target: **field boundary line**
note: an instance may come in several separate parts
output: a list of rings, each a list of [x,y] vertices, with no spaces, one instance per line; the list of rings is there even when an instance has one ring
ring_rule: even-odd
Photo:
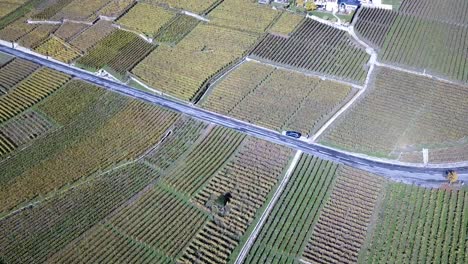
[[[268,204],[267,207],[262,214],[254,229],[251,233],[241,250],[234,264],[239,264],[243,263],[245,258],[249,252],[255,241],[259,233],[276,203],[284,190],[288,182],[298,163],[302,153],[299,149],[295,154],[295,155],[292,161],[281,182],[275,192],[272,198]]]

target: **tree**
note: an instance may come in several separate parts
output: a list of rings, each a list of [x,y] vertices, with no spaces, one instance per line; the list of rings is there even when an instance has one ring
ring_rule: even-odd
[[[455,171],[451,170],[447,172],[447,178],[450,184],[451,184],[455,183],[458,179],[458,175]]]

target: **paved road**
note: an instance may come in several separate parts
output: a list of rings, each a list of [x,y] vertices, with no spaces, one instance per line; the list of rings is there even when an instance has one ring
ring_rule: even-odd
[[[241,132],[276,143],[288,146],[319,157],[325,159],[334,161],[381,175],[402,182],[419,184],[427,186],[436,186],[445,181],[443,175],[446,170],[451,169],[456,169],[460,175],[459,179],[465,182],[468,180],[468,166],[450,167],[425,167],[386,160],[380,160],[369,157],[358,156],[359,154],[350,153],[329,148],[316,144],[311,144],[304,141],[285,136],[275,131],[264,128],[254,125],[219,114],[207,111],[191,104],[174,100],[135,89],[129,86],[96,76],[88,72],[70,66],[45,59],[39,56],[0,45],[0,51],[21,58],[32,61],[41,65],[46,66],[127,96],[142,100],[183,113],[196,118],[234,129]]]

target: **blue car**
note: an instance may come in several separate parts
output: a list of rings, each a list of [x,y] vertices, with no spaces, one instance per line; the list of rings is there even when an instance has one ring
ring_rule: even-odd
[[[285,134],[287,136],[295,138],[299,138],[301,137],[301,133],[294,131],[286,131]]]

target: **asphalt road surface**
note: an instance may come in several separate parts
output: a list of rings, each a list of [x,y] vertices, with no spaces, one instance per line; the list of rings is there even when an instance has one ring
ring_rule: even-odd
[[[155,104],[193,117],[202,120],[214,123],[222,126],[231,128],[246,134],[272,142],[288,146],[297,150],[317,156],[324,159],[334,161],[384,176],[393,180],[408,183],[412,183],[427,186],[436,186],[446,181],[444,174],[448,169],[454,169],[458,172],[460,180],[464,182],[468,181],[468,166],[450,167],[425,167],[416,164],[414,165],[387,160],[382,160],[370,157],[363,157],[358,154],[351,153],[329,148],[316,144],[310,143],[283,135],[278,132],[264,128],[223,115],[205,110],[188,103],[157,95],[142,91],[129,86],[106,79],[80,69],[64,64],[55,62],[30,53],[0,45],[0,51],[17,57],[31,61],[67,74],[124,95]]]

